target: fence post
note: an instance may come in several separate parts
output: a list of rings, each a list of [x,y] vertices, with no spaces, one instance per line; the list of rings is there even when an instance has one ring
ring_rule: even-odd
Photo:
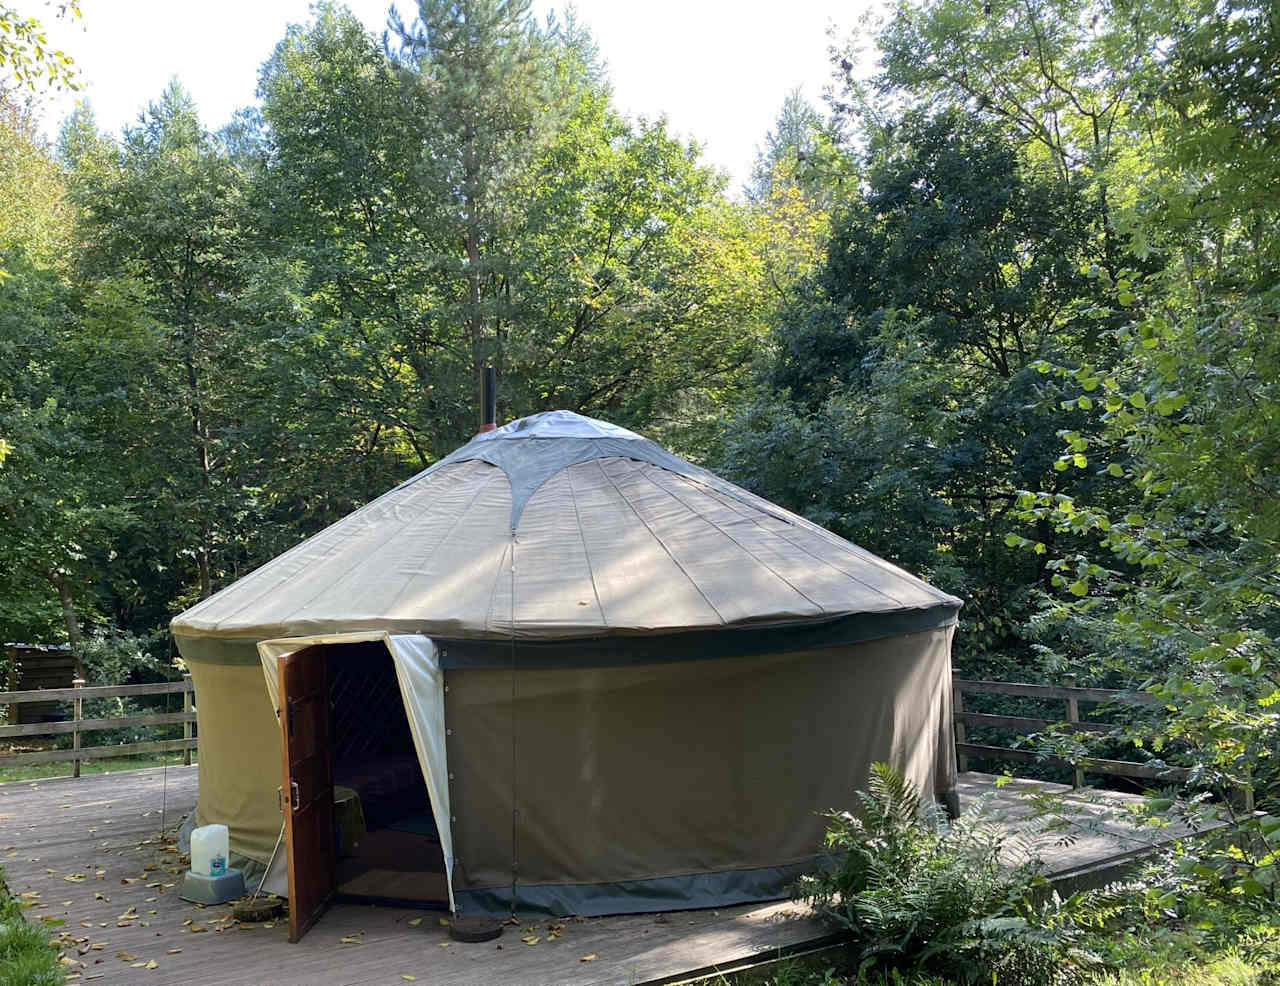
[[[1078,700],[1073,696],[1067,696],[1066,703],[1067,721],[1072,724],[1079,723]],[[1080,788],[1084,786],[1084,771],[1079,765],[1073,763],[1073,788]],[[1075,687],[1075,675],[1066,675],[1063,682],[1067,688]]]
[[[964,723],[959,717],[964,711],[964,706],[962,693],[958,687],[953,686],[953,725],[956,744],[960,745],[966,743],[966,732]],[[958,772],[964,773],[969,771],[969,763],[967,755],[958,752],[957,757]]]
[[[188,715],[194,711],[192,680],[190,674],[184,674],[183,680],[186,687],[183,693],[183,711]],[[183,730],[184,740],[191,741],[193,733],[193,722],[184,720]],[[191,751],[189,746],[184,748],[183,762],[185,766],[191,766]]]
[[[74,699],[74,722],[78,724],[83,718],[83,700],[78,694]],[[81,747],[81,735],[78,728],[73,731],[73,751],[79,751]],[[73,777],[77,778],[81,777],[81,760],[77,757],[73,762]],[[75,678],[72,683],[74,688],[78,690],[85,686],[86,682],[83,678]]]

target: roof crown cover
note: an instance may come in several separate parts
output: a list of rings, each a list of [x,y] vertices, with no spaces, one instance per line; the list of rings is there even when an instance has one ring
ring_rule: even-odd
[[[930,613],[951,620],[961,601],[804,519],[715,476],[631,431],[565,410],[531,415],[479,436],[418,475],[178,616],[171,626],[176,635],[253,639],[370,630],[482,639],[515,637],[548,639],[663,633],[831,620],[854,614]]]

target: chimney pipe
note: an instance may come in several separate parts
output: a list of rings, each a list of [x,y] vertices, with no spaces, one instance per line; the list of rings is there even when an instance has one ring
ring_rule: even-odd
[[[496,430],[496,394],[495,371],[492,366],[483,367],[482,376],[482,422],[478,433]]]

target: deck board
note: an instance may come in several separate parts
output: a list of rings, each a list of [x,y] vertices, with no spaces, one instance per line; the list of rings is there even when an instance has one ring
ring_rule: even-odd
[[[0,856],[12,894],[39,894],[25,914],[35,923],[44,915],[66,923],[49,931],[104,946],[80,955],[74,944],[65,950],[79,976],[68,981],[118,986],[400,986],[410,980],[442,986],[608,986],[667,980],[714,965],[744,961],[825,938],[830,932],[800,905],[788,902],[707,910],[564,921],[560,939],[546,940],[547,920],[530,921],[541,942],[529,947],[519,940],[527,931],[509,927],[499,943],[450,944],[436,912],[348,904],[333,907],[299,945],[287,944],[287,920],[246,930],[218,920],[226,909],[202,909],[177,899],[182,867],[160,833],[162,813],[170,835],[196,799],[196,767],[0,784]],[[1057,785],[1036,785],[1056,798],[1073,820],[1068,833],[1046,835],[1038,842],[1052,876],[1080,873],[1186,833],[1184,826],[1144,832],[1114,817],[1134,800],[1126,795],[1078,793]],[[967,802],[985,796],[1006,826],[1025,828],[1024,780],[998,787],[989,775],[961,774],[961,796]],[[364,944],[342,944],[341,938],[354,936]],[[133,967],[154,959],[155,969]],[[195,933],[186,921],[210,930]]]

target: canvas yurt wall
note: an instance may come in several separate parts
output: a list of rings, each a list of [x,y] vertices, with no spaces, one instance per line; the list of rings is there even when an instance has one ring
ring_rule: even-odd
[[[195,681],[201,742],[198,821],[227,823],[237,852],[265,862],[280,830],[281,754],[266,641],[357,634],[430,640],[441,671],[454,889],[460,909],[503,910],[512,905],[567,914],[659,910],[770,898],[821,850],[822,810],[848,806],[875,759],[896,765],[925,795],[953,795],[955,757],[950,725],[950,646],[960,602],[895,566],[621,428],[562,412],[550,412],[493,431],[175,619],[172,630]]]

